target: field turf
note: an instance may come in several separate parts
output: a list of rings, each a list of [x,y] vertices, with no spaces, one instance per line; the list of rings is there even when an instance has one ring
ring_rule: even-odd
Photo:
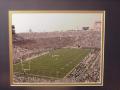
[[[88,55],[88,53],[92,50],[90,49],[86,49],[70,48],[61,48],[63,49],[58,49],[50,52],[50,53],[40,56],[36,58],[32,59],[28,61],[24,61],[23,64],[23,66],[26,70],[29,66],[29,62],[30,64],[30,69],[29,74],[32,74],[42,76],[51,77],[58,78],[62,78],[76,66],[80,61],[84,59],[84,57]],[[23,72],[23,71],[20,63],[16,64],[13,66],[14,72],[24,73]]]

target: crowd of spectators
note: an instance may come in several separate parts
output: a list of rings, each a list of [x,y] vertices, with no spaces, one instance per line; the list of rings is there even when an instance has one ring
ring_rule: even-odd
[[[93,52],[89,53],[89,54],[85,59],[81,61],[77,67],[67,76],[66,75],[66,79],[67,79],[73,82],[99,82],[100,80],[100,50],[96,50],[96,48]]]
[[[70,32],[71,31],[61,32],[51,32],[47,33],[49,32],[39,33],[24,33],[16,34],[15,43],[14,41],[13,48],[13,55],[14,63],[19,62],[19,59],[25,59],[33,56],[36,55],[40,54],[46,51],[57,49],[65,47],[70,47],[70,46],[82,48],[100,48],[101,44],[100,45],[101,41],[101,37],[100,39],[101,33],[98,31],[81,31],[83,30],[75,32],[74,31]]]

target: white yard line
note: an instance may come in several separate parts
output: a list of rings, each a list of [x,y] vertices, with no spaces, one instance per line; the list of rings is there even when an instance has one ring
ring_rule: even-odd
[[[33,56],[22,61],[23,62],[28,61],[41,56],[44,55],[48,54],[50,52],[48,51],[46,52],[44,52],[38,55],[34,56]],[[13,65],[19,64],[22,63],[20,62]]]
[[[47,76],[43,76],[32,74],[28,74],[26,75],[30,75],[34,77],[36,77],[34,76],[38,77],[51,78],[56,79],[60,79],[62,78],[51,77]],[[14,73],[23,74],[25,73],[14,72]]]
[[[24,61],[27,61],[38,57],[49,53],[49,51],[45,52],[44,52],[38,55],[28,58]]]

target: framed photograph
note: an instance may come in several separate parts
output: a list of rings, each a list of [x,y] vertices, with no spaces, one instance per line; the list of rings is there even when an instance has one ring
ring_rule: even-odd
[[[9,11],[9,41],[10,63],[10,82],[11,86],[103,86],[104,72],[104,48],[105,26],[105,11],[86,10],[38,10],[28,11],[26,10],[22,11],[18,10],[20,11]]]

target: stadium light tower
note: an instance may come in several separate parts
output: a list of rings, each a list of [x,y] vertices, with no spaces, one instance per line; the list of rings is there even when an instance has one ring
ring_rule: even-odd
[[[32,29],[30,27],[28,35],[28,39],[32,38],[31,37]]]
[[[98,31],[102,30],[101,29],[102,22],[100,21],[96,21],[94,25],[94,30]]]
[[[12,34],[15,35],[15,25],[12,25]]]
[[[30,34],[32,31],[32,29],[29,29]]]

